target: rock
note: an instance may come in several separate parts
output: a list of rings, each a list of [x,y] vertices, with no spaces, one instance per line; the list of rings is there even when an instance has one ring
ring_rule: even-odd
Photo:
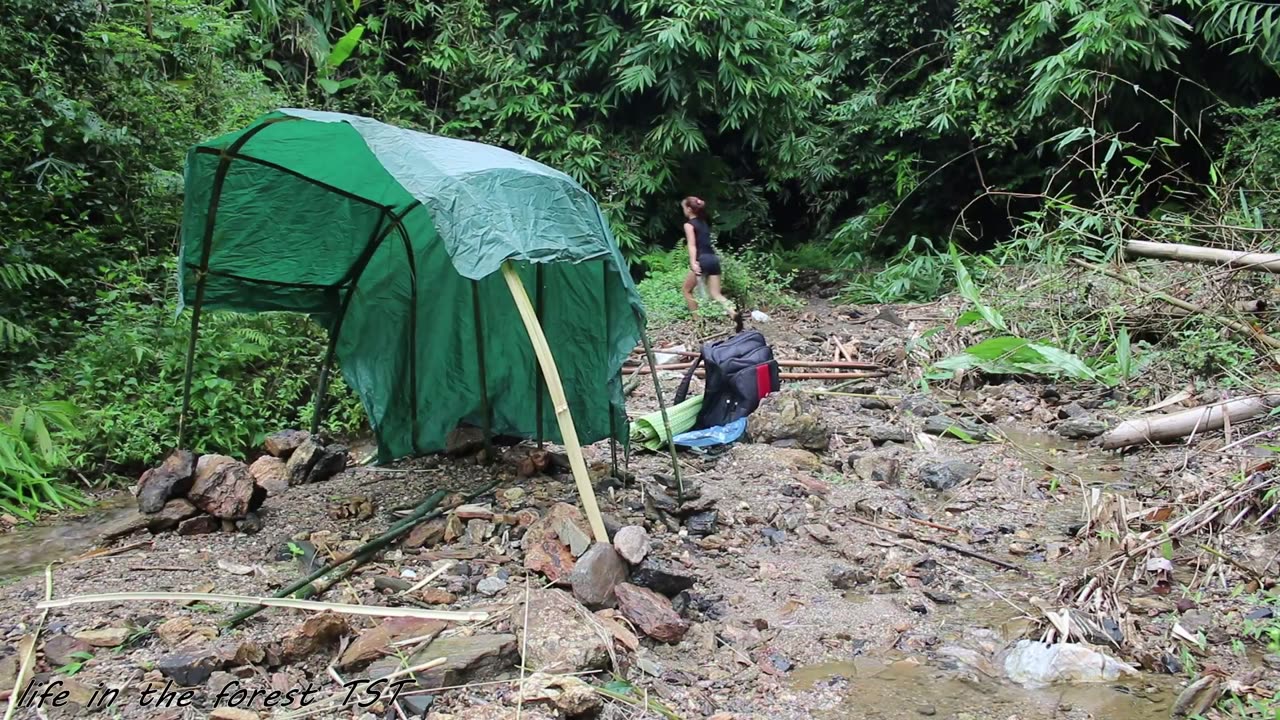
[[[195,469],[195,458],[191,452],[179,449],[171,453],[160,466],[147,471],[141,477],[137,494],[138,508],[143,513],[155,513],[160,511],[168,500],[185,496],[191,486]]]
[[[204,685],[215,671],[221,669],[223,664],[217,653],[207,647],[199,650],[171,654],[161,657],[156,663],[156,667],[163,675],[181,687],[195,687]]]
[[[898,459],[881,454],[865,454],[849,460],[856,475],[865,482],[885,486],[897,486],[900,472],[900,465]]]
[[[552,676],[545,674],[535,674],[526,679],[520,687],[520,696],[525,704],[540,703],[551,703],[567,717],[593,716],[603,707],[603,701],[598,693],[589,685],[577,677]]]
[[[379,576],[374,579],[374,588],[379,591],[389,591],[395,593],[401,593],[406,592],[413,587],[413,583],[398,577],[384,576]]]
[[[775,528],[767,527],[760,530],[761,534],[770,545],[776,547],[785,543],[787,535],[785,531]]]
[[[1058,418],[1064,420],[1072,418],[1088,418],[1088,411],[1077,402],[1072,402],[1058,408]]]
[[[524,564],[525,568],[543,575],[554,584],[566,584],[575,566],[575,559],[569,547],[562,541],[554,528],[566,519],[578,525],[579,529],[589,535],[589,530],[581,513],[575,506],[564,503],[556,503],[548,512],[546,516],[532,523],[528,528],[522,540],[525,557]]]
[[[954,437],[964,440],[985,441],[991,439],[991,435],[984,429],[970,423],[954,419],[941,414],[928,417],[922,430],[927,434],[939,436]]]
[[[204,514],[193,517],[183,521],[177,526],[177,534],[181,536],[190,536],[217,533],[221,528],[221,521],[217,518],[211,515]]]
[[[345,446],[337,445],[330,445],[320,453],[307,476],[306,483],[314,483],[326,481],[335,475],[345,470],[349,457],[349,451]]]
[[[306,484],[315,465],[326,455],[323,446],[314,439],[308,438],[299,445],[291,455],[286,464],[286,475],[290,486]]]
[[[99,533],[103,543],[123,537],[148,528],[152,520],[156,516],[142,513],[135,508],[130,508],[101,526]]]
[[[941,605],[954,605],[956,602],[955,598],[947,593],[932,589],[926,589],[922,592],[926,597],[935,603]]]
[[[442,589],[436,588],[427,588],[419,592],[419,599],[425,603],[431,605],[450,605],[457,601],[457,597],[454,594]]]
[[[349,627],[345,617],[331,612],[325,612],[309,618],[287,635],[282,641],[281,650],[282,659],[286,662],[295,662],[311,655],[338,641],[341,637],[349,632]]]
[[[445,451],[447,455],[454,456],[470,455],[482,449],[485,441],[483,430],[479,428],[469,427],[457,427],[447,435]]]
[[[211,675],[206,685],[210,693],[215,697],[225,688],[233,683],[237,683],[241,680],[237,676],[231,673],[222,671],[215,671]]]
[[[1004,671],[1013,682],[1029,687],[1041,687],[1061,682],[1074,683],[1111,682],[1125,675],[1137,675],[1137,669],[1080,644],[1064,643],[1052,645],[1024,639],[1018,642],[1004,659]]]
[[[795,448],[787,448],[769,447],[766,451],[769,459],[777,464],[789,466],[796,469],[815,471],[822,469],[822,459],[811,451]]]
[[[575,597],[582,603],[590,608],[613,607],[616,602],[614,589],[618,584],[627,581],[628,565],[610,544],[598,543],[590,548],[577,562],[569,578]]]
[[[941,658],[946,658],[952,662],[958,667],[967,668],[993,678],[997,676],[997,671],[988,658],[981,653],[972,649],[960,646],[951,645],[942,647],[935,653]]]
[[[941,491],[948,490],[960,484],[971,480],[976,477],[979,471],[979,467],[969,462],[957,460],[929,461],[921,465],[918,470],[921,483],[931,489]]]
[[[1055,429],[1058,434],[1066,438],[1081,440],[1094,438],[1106,432],[1108,428],[1107,424],[1101,421],[1093,419],[1087,416],[1070,418],[1060,421]]]
[[[477,519],[472,519],[467,521],[464,533],[469,543],[475,545],[481,545],[489,536],[493,530],[493,523],[485,520]]]
[[[716,533],[718,521],[718,513],[714,510],[710,511],[696,513],[685,518],[684,523],[688,530],[690,535],[697,536],[708,536]]]
[[[300,430],[290,429],[280,431],[267,437],[264,443],[264,448],[270,455],[280,459],[287,460],[302,444],[311,439],[310,433]]]
[[[267,654],[264,648],[256,642],[250,641],[244,641],[239,644],[232,655],[232,659],[231,664],[236,667],[256,665],[264,662]]]
[[[871,582],[875,579],[871,574],[863,570],[840,565],[833,565],[826,574],[827,579],[834,589],[843,590],[849,590],[858,585]]]
[[[73,638],[94,647],[105,648],[113,648],[124,644],[137,630],[130,628],[121,628],[109,627],[93,630],[89,630],[74,634]]]
[[[808,535],[821,544],[832,544],[834,540],[828,527],[821,524],[809,524],[801,527]]]
[[[668,597],[673,597],[683,591],[691,589],[695,583],[694,578],[677,570],[674,564],[660,559],[651,553],[640,565],[633,569],[630,580],[631,584],[652,590]]]
[[[875,446],[880,446],[888,442],[901,443],[908,443],[911,439],[911,435],[907,429],[893,425],[883,424],[870,427],[867,432],[867,436]]]
[[[267,455],[259,458],[249,467],[249,471],[257,487],[261,488],[268,498],[282,495],[287,492],[289,486],[286,462],[278,457]]]
[[[829,448],[831,431],[817,415],[810,411],[810,401],[798,392],[784,390],[763,404],[749,416],[747,432],[753,441],[759,443],[772,443],[782,441],[794,441],[799,447],[809,450],[824,452]]]
[[[522,603],[511,610],[510,622],[525,650],[529,671],[560,674],[592,670],[604,670],[610,667],[609,642],[586,617],[587,611],[567,592],[555,589],[530,590],[527,616],[528,622],[527,632],[525,627],[526,609]]]
[[[551,528],[556,534],[562,543],[566,545],[575,558],[580,558],[591,547],[592,537],[572,516],[565,514],[560,514],[550,518]]]
[[[643,561],[650,551],[650,539],[646,530],[640,526],[632,525],[621,528],[614,537],[613,542],[618,553],[628,562],[634,565]]]
[[[898,404],[898,411],[920,417],[926,417],[946,413],[946,407],[927,395],[916,394],[903,397]]]
[[[195,479],[187,496],[195,506],[206,512],[219,518],[232,519],[244,516],[251,508],[251,502],[256,487],[247,467],[242,463],[229,457],[220,455],[204,455],[197,462]]]
[[[390,644],[403,639],[421,637],[425,639],[434,638],[447,627],[447,622],[414,618],[389,618],[375,626],[362,631],[341,656],[337,664],[338,669],[343,670],[359,666],[386,655]]]
[[[412,718],[426,718],[427,714],[434,703],[435,699],[434,695],[405,695],[398,698],[398,702],[407,717]]]
[[[476,588],[479,593],[487,597],[494,597],[507,588],[507,581],[499,577],[491,576],[483,579],[478,583]]]
[[[1205,675],[1192,683],[1179,694],[1171,710],[1170,716],[1174,718],[1193,717],[1200,718],[1216,705],[1223,693],[1222,681],[1212,675]]]
[[[643,632],[650,637],[661,642],[678,643],[689,629],[689,624],[675,612],[669,599],[646,588],[622,582],[615,589],[618,605],[623,614]]]
[[[440,543],[443,539],[447,523],[446,517],[435,517],[425,523],[421,523],[414,527],[402,544],[403,547],[410,548],[430,547]]]
[[[420,689],[431,689],[499,679],[515,670],[515,665],[519,660],[518,643],[515,634],[496,634],[437,638],[423,650],[413,655],[408,661],[409,667],[419,666],[441,658],[445,659],[444,663],[431,669],[415,673]],[[401,658],[391,658],[371,664],[368,673],[371,680],[400,671],[404,666]]]
[[[67,665],[79,659],[72,656],[77,653],[90,652],[91,646],[86,642],[64,634],[58,634],[48,638],[43,647],[43,651],[47,665],[55,668]]]
[[[172,648],[214,638],[218,635],[215,628],[205,626],[197,627],[189,619],[182,617],[176,617],[166,621],[156,628],[156,634],[165,645]]]
[[[148,516],[147,528],[153,533],[164,532],[178,527],[181,522],[198,514],[199,510],[189,501],[180,498],[168,501],[158,513]]]

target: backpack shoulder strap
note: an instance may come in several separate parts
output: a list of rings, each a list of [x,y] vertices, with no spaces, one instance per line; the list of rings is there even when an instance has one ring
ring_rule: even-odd
[[[684,401],[687,397],[691,381],[703,360],[703,353],[699,354],[685,374],[677,390],[672,404],[678,404]]]

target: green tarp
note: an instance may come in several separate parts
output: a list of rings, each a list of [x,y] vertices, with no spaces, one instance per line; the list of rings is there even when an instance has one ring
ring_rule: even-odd
[[[490,146],[429,135],[350,115],[288,109],[265,115],[246,128],[196,146],[188,153],[179,275],[180,299],[185,306],[198,302],[200,267],[206,267],[202,307],[244,312],[287,311],[306,313],[337,334],[336,354],[348,384],[359,394],[377,436],[381,462],[443,448],[447,434],[461,421],[483,427],[486,389],[494,433],[534,437],[540,417],[546,439],[561,441],[554,411],[542,385],[531,344],[499,268],[511,259],[540,313],[582,443],[628,435],[618,371],[640,338],[644,313],[620,252],[594,199],[571,177],[519,155]]]

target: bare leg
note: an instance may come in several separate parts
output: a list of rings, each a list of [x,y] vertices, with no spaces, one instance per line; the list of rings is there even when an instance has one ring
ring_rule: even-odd
[[[689,311],[696,315],[698,305],[693,293],[697,283],[697,275],[691,271],[688,272],[684,281],[682,289]]]
[[[721,290],[721,277],[718,275],[712,275],[707,277],[708,294],[716,301],[722,304],[725,308],[729,317],[733,317],[734,313],[733,303],[722,295]]]

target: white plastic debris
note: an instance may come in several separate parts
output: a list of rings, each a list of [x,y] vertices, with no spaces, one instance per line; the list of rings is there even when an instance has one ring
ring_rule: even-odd
[[[655,358],[656,364],[663,365],[678,362],[684,359],[682,355],[672,353],[684,352],[686,349],[684,345],[678,345],[671,348],[663,348],[672,352],[665,353],[655,350],[654,354]]]
[[[1016,644],[1004,659],[1004,671],[1013,682],[1029,687],[1042,687],[1057,683],[1088,683],[1113,681],[1124,675],[1137,675],[1138,671],[1131,666],[1080,644],[1062,643],[1052,645],[1024,639]]]
[[[757,310],[753,310],[751,313],[752,320],[759,323],[766,323],[770,321],[770,316],[762,311]]]

